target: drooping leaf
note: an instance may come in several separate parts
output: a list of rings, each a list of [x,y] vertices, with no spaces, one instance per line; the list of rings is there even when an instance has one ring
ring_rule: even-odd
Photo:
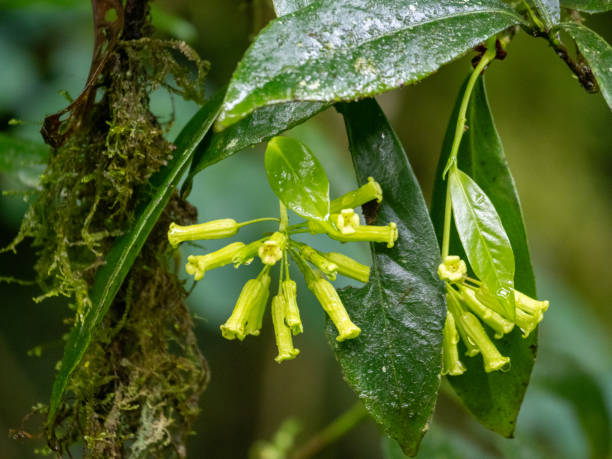
[[[547,28],[550,28],[554,25],[560,23],[560,9],[559,0],[533,0],[533,4],[534,3]]]
[[[558,26],[568,33],[575,41],[581,53],[584,57],[589,65],[596,79],[602,94],[611,109],[612,109],[612,47],[600,36],[590,29],[582,25],[571,23],[563,23]]]
[[[565,8],[573,9],[584,12],[591,13],[599,13],[608,11],[612,9],[612,0],[560,0],[560,5]]]
[[[330,206],[329,193],[329,183],[326,173],[316,157],[312,153],[305,144],[296,139],[285,137],[274,137],[269,142],[265,154],[265,166],[270,186],[279,199],[290,209],[304,218],[322,221],[328,219]]]
[[[383,225],[396,221],[399,235],[394,248],[387,248],[385,244],[371,244],[373,259],[369,284],[359,289],[348,288],[341,291],[341,298],[351,318],[362,330],[359,337],[339,343],[335,339],[335,331],[330,324],[327,329],[328,339],[336,354],[345,378],[375,420],[381,424],[386,434],[398,441],[405,453],[414,455],[430,420],[437,396],[440,380],[442,330],[446,313],[444,299],[444,287],[436,273],[440,258],[439,250],[421,191],[400,142],[376,102],[372,98],[359,102],[339,105],[339,109],[344,116],[358,183],[363,184],[372,175],[381,185],[384,198],[378,209],[375,224]]]
[[[50,149],[47,145],[13,137],[0,132],[0,172],[9,174],[15,177],[23,184],[32,188],[37,188],[39,184],[39,178],[49,157]]]
[[[493,121],[486,94],[483,77],[475,85],[466,116],[469,129],[464,133],[458,156],[458,166],[472,177],[487,194],[496,208],[512,247],[515,259],[515,288],[532,297],[536,298],[535,283],[519,199],[512,176],[509,170],[501,142]],[[528,338],[523,339],[519,330],[515,329],[509,334],[494,342],[502,354],[511,358],[510,371],[485,373],[481,356],[472,357],[460,356],[467,370],[462,376],[447,377],[454,389],[469,410],[484,426],[507,437],[512,436],[519,411],[531,374],[537,348],[537,331],[532,332]],[[446,184],[442,179],[442,172],[449,154],[464,86],[460,91],[454,112],[450,119],[438,166],[432,202],[432,219],[440,241],[442,236],[446,190]],[[450,253],[466,258],[456,230],[453,226],[450,242]]]
[[[399,2],[392,0],[318,0],[304,8],[274,20],[262,30],[239,64],[229,85],[223,109],[217,123],[223,129],[243,118],[258,107],[289,101],[309,101],[330,102],[342,100],[353,100],[380,93],[420,80],[494,34],[512,25],[523,22],[521,17],[501,0],[464,1],[460,0],[422,0],[418,2]]]
[[[455,226],[458,233],[471,267],[478,278],[497,298],[502,307],[507,318],[514,319],[514,295],[512,291],[514,284],[515,262],[511,245],[500,218],[494,206],[486,194],[471,177],[459,169],[452,169],[448,175]]]
[[[327,108],[328,104],[305,102],[294,102],[262,107],[228,128],[212,136],[209,141],[205,141],[197,148],[183,192],[188,189],[194,176],[202,170],[236,153],[273,137],[307,120]]]
[[[308,6],[316,0],[273,0],[273,4],[275,12],[278,17],[288,14]]]
[[[150,183],[152,192],[143,198],[134,222],[125,234],[117,239],[105,258],[106,263],[97,272],[90,293],[91,307],[86,313],[85,318],[74,325],[69,335],[65,348],[62,362],[54,383],[50,403],[48,423],[52,423],[70,377],[80,362],[87,349],[92,337],[102,320],[146,240],[183,175],[187,171],[195,150],[210,128],[220,110],[223,94],[219,93],[195,114],[179,134],[175,142],[176,149],[172,159],[167,166],[152,177]]]

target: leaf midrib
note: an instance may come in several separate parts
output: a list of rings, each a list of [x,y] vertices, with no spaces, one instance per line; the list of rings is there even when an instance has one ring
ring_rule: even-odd
[[[503,9],[487,8],[481,10],[457,13],[450,14],[442,17],[417,22],[403,28],[399,28],[392,32],[378,35],[370,39],[362,41],[351,47],[339,47],[334,49],[329,58],[325,56],[309,58],[305,60],[300,64],[296,66],[288,65],[282,67],[275,73],[275,77],[285,73],[286,69],[298,69],[305,66],[309,66],[311,62],[316,62],[330,60],[340,54],[340,51],[353,50],[360,48],[373,42],[404,33],[417,27],[433,23],[446,21],[457,17],[495,13],[504,14],[517,19],[522,19],[518,15],[510,11]],[[257,90],[263,86],[256,86]],[[241,71],[243,66],[241,63]]]
[[[489,264],[491,265],[493,274],[499,286],[501,285],[500,280],[497,274],[497,271],[493,262],[493,257],[485,238],[482,235],[482,231],[481,226],[475,212],[472,207],[471,202],[468,198],[467,194],[463,186],[462,180],[458,176],[456,179],[459,185],[461,191],[465,199],[465,202],[470,204],[468,207],[468,209],[478,229],[478,237],[485,249],[488,255]]]
[[[377,255],[374,262],[376,275],[376,287],[379,291],[379,295],[381,302],[379,303],[379,307],[382,312],[383,319],[385,326],[385,330],[389,330],[389,325],[387,315],[383,304],[387,303],[387,295],[381,283],[381,272]],[[399,383],[395,362],[390,357],[390,362],[389,364],[393,371],[393,376],[395,387],[402,387]],[[393,349],[389,340],[385,340],[385,342],[389,355],[393,355]],[[401,396],[400,401],[400,406],[404,405],[403,389],[398,392]],[[374,249],[371,248],[372,252],[375,253]],[[384,358],[383,361],[387,362]]]

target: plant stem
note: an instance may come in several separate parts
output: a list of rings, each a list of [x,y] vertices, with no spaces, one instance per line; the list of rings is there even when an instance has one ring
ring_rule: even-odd
[[[443,173],[443,177],[446,177],[449,170],[457,168],[457,157],[461,141],[465,130],[467,110],[474,86],[480,74],[491,61],[495,59],[496,53],[496,37],[492,37],[487,42],[487,49],[474,69],[469,79],[464,92],[458,115],[456,127],[451,150],[448,160]],[[442,244],[442,259],[446,258],[449,254],[450,229],[452,213],[452,205],[450,193],[450,181],[447,177],[447,184],[445,210],[445,214]]]
[[[300,228],[307,227],[308,226],[308,222],[300,222],[302,223],[295,224],[288,227],[288,230],[291,231],[291,230]]]
[[[240,228],[255,223],[267,221],[280,221],[280,219],[275,217],[263,217],[265,218],[260,218],[247,221],[239,223],[237,226]]]
[[[291,459],[306,459],[311,457],[341,437],[355,427],[361,421],[366,418],[367,412],[361,402],[358,402],[347,411],[337,418],[330,424],[321,431],[316,434],[295,452],[291,455]]]
[[[283,202],[279,200],[280,210],[280,217],[279,232],[287,232],[288,226],[288,218],[287,209]]]
[[[532,21],[540,31],[545,32],[546,28],[530,7],[526,0],[522,0],[523,5],[525,6],[529,16]]]

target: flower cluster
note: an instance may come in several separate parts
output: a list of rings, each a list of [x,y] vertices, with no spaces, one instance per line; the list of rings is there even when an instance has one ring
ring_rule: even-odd
[[[465,344],[467,356],[473,357],[480,353],[483,358],[485,372],[489,372],[508,369],[511,359],[501,354],[483,327],[483,323],[493,330],[495,339],[499,339],[513,330],[516,325],[520,328],[525,339],[537,327],[549,305],[549,301],[537,301],[518,291],[513,289],[515,304],[515,317],[511,319],[505,316],[503,308],[496,297],[478,280],[468,277],[466,263],[457,256],[447,256],[439,266],[438,271],[440,278],[446,282],[448,311],[443,333],[443,359],[442,374],[456,376],[465,373],[465,367],[460,360],[457,346],[460,340]]]
[[[250,264],[257,256],[264,265],[259,275],[245,284],[241,291],[231,316],[220,328],[224,338],[243,340],[247,335],[259,336],[270,293],[271,269],[277,262],[280,266],[279,285],[276,295],[271,299],[271,313],[278,352],[276,362],[293,359],[300,353],[293,345],[293,336],[303,331],[297,300],[296,283],[290,279],[289,262],[290,257],[304,276],[306,283],[334,324],[338,332],[337,342],[357,337],[361,331],[351,320],[337,292],[331,283],[338,274],[363,282],[368,282],[370,271],[368,267],[338,252],[323,253],[301,242],[292,239],[293,235],[309,231],[313,234],[325,234],[329,237],[343,242],[358,241],[385,242],[389,248],[393,246],[399,235],[395,222],[385,226],[362,225],[355,208],[373,200],[382,201],[382,191],[380,186],[371,176],[365,185],[330,202],[330,217],[324,221],[309,220],[292,226],[288,225],[285,206],[281,203],[281,218],[265,218],[239,223],[232,219],[222,219],[184,227],[171,223],[168,233],[168,240],[174,248],[185,241],[225,238],[236,235],[241,227],[257,222],[274,220],[279,222],[279,230],[250,243],[235,242],[209,254],[189,256],[185,271],[197,281],[203,279],[207,271],[231,264],[237,267]]]

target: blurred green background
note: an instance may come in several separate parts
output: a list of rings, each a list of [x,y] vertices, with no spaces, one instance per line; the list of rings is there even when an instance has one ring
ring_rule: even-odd
[[[612,399],[612,286],[612,211],[612,115],[601,96],[587,94],[543,40],[532,39],[521,32],[511,43],[507,60],[495,63],[487,73],[490,102],[521,197],[541,296],[552,303],[540,330],[541,345],[533,378],[520,415],[515,440],[504,440],[480,427],[464,411],[444,384],[434,421],[418,455],[424,458],[604,458],[610,455]],[[354,403],[355,397],[347,387],[323,335],[324,313],[301,285],[305,333],[295,340],[302,353],[295,361],[276,364],[272,328],[268,322],[259,338],[239,343],[222,340],[218,327],[229,315],[240,288],[257,268],[215,270],[196,286],[188,302],[195,315],[200,343],[212,369],[212,381],[201,401],[202,412],[191,439],[189,457],[244,458],[255,441],[271,438],[285,419],[295,417],[301,425],[298,443],[307,439]],[[93,44],[90,2],[71,0],[56,1],[2,0],[0,8],[0,131],[41,142],[39,131],[43,117],[68,105],[60,90],[76,97],[86,81]],[[35,402],[48,400],[56,363],[62,352],[63,317],[69,314],[65,302],[56,298],[36,305],[31,298],[39,293],[31,287],[0,283],[0,433],[0,459],[31,458],[41,441],[9,440],[5,432],[19,426],[24,415]],[[226,82],[255,32],[273,16],[265,1],[215,0],[168,0],[156,3],[153,17],[159,36],[184,39],[212,64],[208,95]],[[436,161],[457,91],[469,68],[469,57],[446,66],[422,83],[378,97],[402,140],[429,202]],[[268,187],[263,164],[262,147],[244,152],[204,171],[197,177],[191,197],[201,220],[226,217],[245,219],[277,213],[277,203]],[[333,198],[355,186],[342,120],[331,109],[291,132],[312,147],[331,177]],[[386,442],[373,422],[368,420],[317,456],[324,458],[402,458],[393,444]],[[0,195],[0,246],[9,243],[16,233],[26,206],[22,195]],[[16,255],[0,254],[0,276],[33,277],[34,252],[25,243]],[[168,135],[171,140],[198,107],[175,98],[176,120]],[[172,99],[162,90],[152,96],[153,111],[164,120],[170,119]],[[586,18],[587,24],[612,42],[612,14]],[[19,190],[19,180],[0,175],[0,190]],[[363,261],[369,260],[367,246],[352,245],[350,254]],[[33,419],[24,426],[35,435],[39,419]],[[7,125],[12,117],[24,121],[20,126]],[[184,255],[203,249],[189,246]],[[42,356],[31,351],[41,345]],[[240,238],[255,237],[245,231]]]

